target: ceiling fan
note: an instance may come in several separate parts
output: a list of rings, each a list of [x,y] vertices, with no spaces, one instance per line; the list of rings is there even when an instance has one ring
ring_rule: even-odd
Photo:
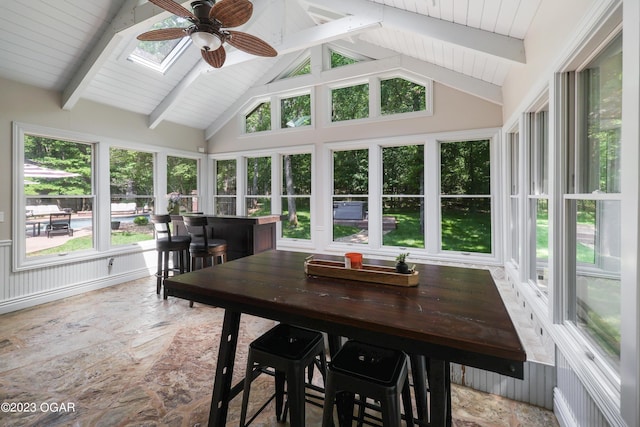
[[[189,36],[194,44],[200,48],[203,59],[213,67],[218,68],[222,67],[226,58],[226,53],[223,45],[225,42],[238,49],[254,55],[269,57],[273,57],[278,54],[269,44],[257,37],[246,33],[226,29],[241,25],[249,20],[253,11],[253,4],[247,0],[220,0],[214,4],[214,0],[196,0],[191,3],[193,13],[172,0],[148,0],[152,3],[166,10],[191,22],[191,26],[184,28],[169,28],[152,30],[139,35],[137,39],[143,41],[158,41],[169,40]]]

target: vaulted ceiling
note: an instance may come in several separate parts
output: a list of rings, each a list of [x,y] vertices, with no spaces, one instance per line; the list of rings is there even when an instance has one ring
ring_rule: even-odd
[[[380,61],[391,61],[442,83],[481,97],[501,105],[501,87],[510,68],[526,62],[524,39],[541,0],[253,0],[253,15],[248,22],[234,29],[258,36],[273,46],[279,54],[273,58],[256,57],[227,46],[227,60],[222,68],[213,68],[203,61],[197,47],[191,45],[164,74],[146,68],[127,59],[137,44],[136,36],[172,14],[144,0],[3,0],[0,4],[0,77],[61,92],[61,108],[72,110],[81,98],[146,115],[152,129],[164,120],[204,130],[208,138],[222,126],[261,88],[290,68],[309,50],[325,45]],[[183,7],[191,9],[190,2],[183,2]]]

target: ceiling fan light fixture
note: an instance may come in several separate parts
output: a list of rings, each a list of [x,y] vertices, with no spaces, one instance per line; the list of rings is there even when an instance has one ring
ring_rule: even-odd
[[[215,51],[222,45],[222,41],[219,36],[213,33],[208,32],[204,31],[195,31],[190,34],[193,43],[202,50],[208,50]]]

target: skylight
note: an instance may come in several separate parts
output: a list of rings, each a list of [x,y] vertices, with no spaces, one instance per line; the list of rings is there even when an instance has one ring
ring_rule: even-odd
[[[136,47],[128,58],[131,61],[147,67],[159,72],[164,73],[186,48],[191,42],[190,37],[181,37],[183,38],[161,41],[139,41]],[[174,15],[153,25],[150,29],[179,28],[184,28],[190,25],[190,21]]]

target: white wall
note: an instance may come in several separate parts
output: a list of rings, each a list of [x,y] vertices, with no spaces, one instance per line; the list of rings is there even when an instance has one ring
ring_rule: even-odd
[[[115,109],[104,105],[82,100],[70,111],[61,110],[61,93],[41,89],[0,78],[0,145],[2,152],[0,159],[0,212],[4,212],[4,222],[0,222],[0,241],[11,239],[12,164],[12,122],[16,121],[31,124],[58,129],[90,134],[99,138],[106,137],[138,143],[168,147],[178,147],[182,150],[197,152],[197,147],[204,145],[204,131],[164,122],[153,130],[148,128],[147,116]]]
[[[322,89],[316,90],[317,104],[313,127],[309,129],[288,129],[281,131],[262,132],[250,135],[240,134],[241,126],[237,120],[231,120],[209,140],[209,153],[220,153],[277,147],[283,147],[304,144],[319,144],[339,141],[362,140],[381,137],[498,127],[502,126],[502,110],[500,106],[469,95],[435,82],[433,86],[434,111],[433,116],[407,119],[385,119],[377,121],[360,122],[353,124],[345,122],[323,126],[322,111],[328,111]]]
[[[567,48],[566,40],[570,39],[575,33],[580,31],[580,26],[586,14],[600,0],[570,0],[554,1],[544,0],[541,4],[531,25],[524,42],[526,58],[526,65],[517,65],[512,68],[503,85],[503,110],[505,123],[509,123],[509,118],[520,113],[521,103],[538,94],[543,88],[553,71],[553,67],[559,58],[561,58]]]

